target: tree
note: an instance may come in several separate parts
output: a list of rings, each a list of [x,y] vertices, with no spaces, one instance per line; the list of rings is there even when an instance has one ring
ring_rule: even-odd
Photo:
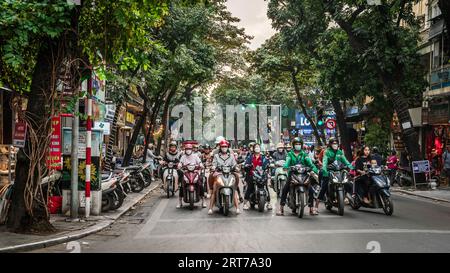
[[[401,123],[405,125],[402,129],[402,137],[413,160],[421,158],[419,149],[417,133],[412,126],[412,122],[408,110],[409,106],[407,97],[409,93],[417,94],[422,92],[425,88],[424,71],[421,67],[418,52],[418,24],[413,15],[412,10],[413,0],[402,0],[384,1],[378,6],[368,6],[366,1],[324,0],[320,1],[312,0],[299,1],[289,0],[272,0],[268,3],[270,8],[269,14],[275,25],[284,35],[285,39],[293,39],[297,37],[317,37],[327,30],[330,20],[346,33],[354,56],[365,70],[375,71],[376,78],[382,86],[382,93],[392,100],[394,108],[398,115]],[[294,38],[290,38],[285,33],[291,33]]]
[[[61,109],[55,106],[56,84],[59,78],[59,73],[65,65],[69,64],[69,70],[76,82],[71,83],[75,94],[79,93],[77,88],[80,84],[81,76],[77,75],[81,62],[88,73],[92,69],[88,62],[96,64],[119,60],[122,66],[133,66],[137,58],[129,43],[137,48],[146,48],[141,46],[148,45],[152,40],[148,34],[152,25],[159,23],[164,12],[164,3],[150,0],[118,1],[111,8],[108,1],[93,1],[82,1],[82,5],[76,8],[66,0],[54,0],[35,3],[31,1],[3,1],[1,8],[2,18],[1,22],[0,45],[1,59],[0,63],[1,85],[6,84],[21,93],[27,92],[28,106],[23,116],[27,122],[29,130],[25,147],[19,151],[16,169],[17,176],[15,181],[11,207],[8,219],[8,228],[13,231],[27,231],[31,229],[51,229],[45,197],[41,189],[40,179],[46,175],[45,158],[49,147],[50,117]],[[91,20],[95,13],[105,15],[106,7],[111,14],[107,19],[110,24],[93,25],[101,20]],[[97,29],[102,31],[111,46],[103,47],[98,44],[104,40],[95,39]],[[110,32],[102,27],[115,25],[116,29],[127,30]],[[108,50],[102,54],[96,48],[105,48]],[[102,55],[112,57],[106,60],[97,57]],[[82,27],[81,35],[78,31],[79,22]],[[78,41],[82,41],[80,47]]]
[[[295,95],[302,112],[310,123],[317,141],[321,146],[324,142],[323,135],[320,134],[316,123],[308,112],[303,91],[306,88],[311,88],[312,79],[314,79],[312,68],[311,58],[299,49],[294,50],[287,46],[285,48],[283,44],[282,36],[276,34],[269,39],[255,52],[253,61],[254,67],[260,74],[264,74],[276,81],[288,79],[291,83]]]

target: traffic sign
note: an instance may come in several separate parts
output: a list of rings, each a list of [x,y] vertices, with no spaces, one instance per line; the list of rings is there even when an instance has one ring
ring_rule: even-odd
[[[326,121],[326,125],[327,129],[335,129],[336,127],[336,120],[334,119],[329,119]]]

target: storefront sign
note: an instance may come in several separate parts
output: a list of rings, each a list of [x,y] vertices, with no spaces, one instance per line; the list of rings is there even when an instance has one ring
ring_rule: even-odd
[[[93,129],[95,129],[102,130],[104,135],[110,135],[110,123],[108,122],[94,122],[94,126]]]
[[[62,168],[62,153],[61,130],[61,118],[62,117],[58,116],[56,117],[52,117],[52,121],[51,125],[52,131],[51,135],[50,150],[49,156],[47,161],[47,165],[49,169],[61,170]]]
[[[27,124],[23,121],[19,120],[19,121],[15,123],[13,138],[13,145],[17,147],[23,148],[25,145],[27,129]]]
[[[117,107],[113,104],[109,104],[107,105],[106,106],[105,121],[106,122],[111,122],[113,121],[116,108]]]
[[[134,123],[133,124],[135,123],[135,118],[133,114],[129,112],[127,112],[126,115],[126,121],[130,123]]]
[[[425,160],[421,161],[414,161],[412,162],[413,168],[413,172],[416,173],[425,173],[430,172],[430,163],[428,160]]]

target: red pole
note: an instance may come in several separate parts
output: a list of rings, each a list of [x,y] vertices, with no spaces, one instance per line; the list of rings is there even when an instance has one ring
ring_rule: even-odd
[[[86,177],[85,184],[85,195],[86,199],[85,214],[86,218],[88,218],[90,214],[90,187],[91,165],[91,150],[92,128],[92,71],[88,81],[87,87],[88,89],[87,112],[86,135],[86,167],[85,174],[86,172],[85,179]]]

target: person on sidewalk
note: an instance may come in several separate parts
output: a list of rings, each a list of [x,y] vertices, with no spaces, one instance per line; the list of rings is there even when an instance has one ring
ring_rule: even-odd
[[[447,180],[447,185],[449,184],[450,172],[450,145],[448,145],[446,150],[443,154],[443,157],[444,169]]]

